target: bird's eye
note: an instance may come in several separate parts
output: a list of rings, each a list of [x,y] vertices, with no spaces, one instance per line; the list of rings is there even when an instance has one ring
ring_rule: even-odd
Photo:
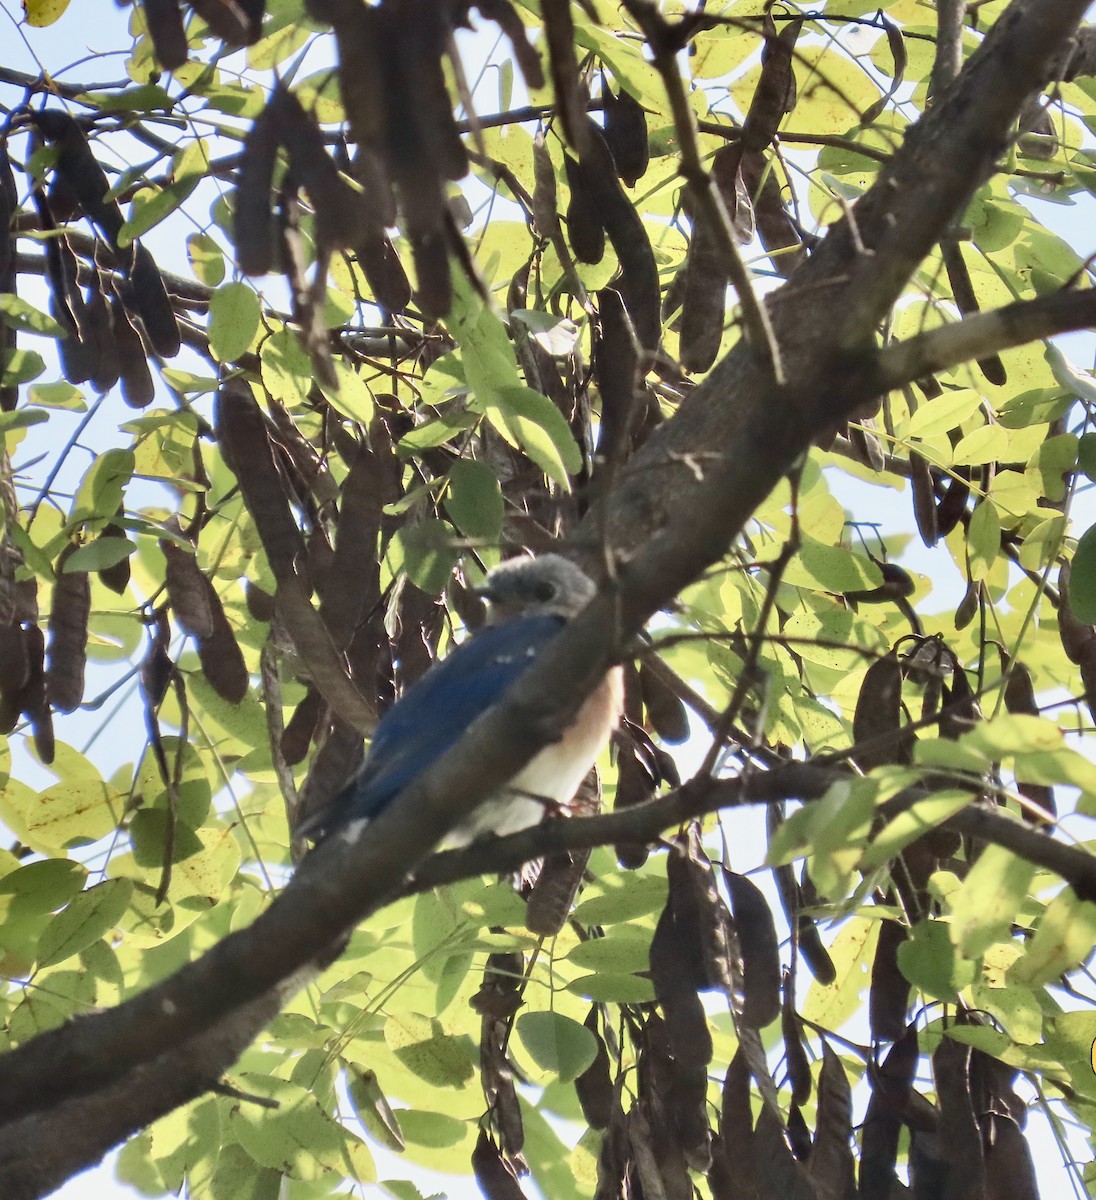
[[[540,601],[545,602],[550,601],[555,598],[557,591],[556,584],[547,581],[536,584],[534,591],[535,598]]]

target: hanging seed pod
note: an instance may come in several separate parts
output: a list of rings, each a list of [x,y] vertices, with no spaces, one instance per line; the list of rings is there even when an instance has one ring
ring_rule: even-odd
[[[587,147],[588,138],[585,90],[580,81],[578,64],[575,53],[575,32],[571,12],[570,0],[544,0],[541,9],[548,51],[550,72],[558,117],[568,143],[579,154]]]
[[[617,177],[612,157],[602,131],[586,116],[587,139],[579,160],[589,199],[602,223],[619,260],[621,271],[619,290],[630,317],[640,346],[652,352],[658,348],[661,330],[658,270],[650,240],[642,221]]]
[[[106,175],[95,156],[81,125],[67,113],[57,109],[44,109],[30,115],[34,126],[53,146],[57,155],[54,169],[63,178],[86,215],[98,228],[111,247],[117,248],[117,237],[125,221],[117,201],[105,199],[110,186]]]
[[[799,228],[785,204],[780,184],[775,174],[773,163],[762,154],[744,154],[741,163],[741,173],[744,190],[750,198],[757,234],[778,273],[786,279],[806,257],[806,251]]]
[[[874,662],[866,672],[857,701],[853,722],[854,741],[858,747],[861,743],[871,743],[857,752],[857,761],[865,771],[884,763],[902,761],[909,740],[901,735],[902,718],[901,707],[902,672],[896,649],[892,649],[888,654]]]
[[[274,574],[279,581],[295,576],[306,557],[304,542],[292,512],[282,476],[276,464],[265,420],[247,385],[237,381],[227,381],[218,392],[215,420],[218,441],[228,464],[237,477],[248,509],[255,521]]]
[[[531,89],[542,89],[546,82],[539,53],[529,39],[529,32],[517,11],[509,0],[476,0],[475,6],[484,17],[495,22],[508,39],[527,86]]]
[[[149,366],[146,348],[140,333],[130,316],[120,296],[115,293],[110,302],[113,334],[123,399],[130,408],[140,409],[148,406],[155,397],[155,383]]]
[[[925,459],[920,455],[911,451],[909,455],[911,488],[913,499],[914,514],[920,536],[925,545],[930,548],[935,545],[939,535],[934,487],[929,466]]]
[[[242,272],[249,275],[269,274],[273,267],[274,245],[273,204],[272,189],[279,139],[275,116],[268,105],[255,119],[245,139],[241,155],[235,202],[233,237],[238,265]]]
[[[157,61],[166,70],[176,70],[186,62],[188,57],[188,44],[181,11],[178,0],[142,0],[141,4]]]
[[[584,1118],[591,1129],[602,1130],[609,1126],[613,1110],[614,1090],[610,1072],[610,1061],[605,1042],[599,1030],[598,1005],[592,1005],[584,1023],[596,1041],[597,1049],[594,1059],[582,1074],[575,1078],[574,1084]]]
[[[785,976],[783,1001],[781,1011],[781,1029],[785,1050],[785,1060],[794,1102],[802,1107],[809,1100],[812,1088],[810,1065],[802,1039],[802,1029],[794,1008],[794,998],[790,984],[791,977],[789,972]]]
[[[502,1155],[498,1147],[485,1130],[481,1129],[472,1156],[472,1168],[477,1183],[486,1200],[526,1200],[515,1173]]]
[[[801,18],[786,23],[778,36],[772,16],[766,15],[764,25],[765,44],[762,50],[762,69],[742,130],[742,144],[747,152],[761,152],[774,140],[783,116],[794,109],[796,102],[796,82],[793,67],[793,49],[803,23]]]
[[[130,580],[130,569],[129,556],[133,549],[125,528],[121,522],[124,517],[124,506],[120,504],[115,518],[102,528],[97,541],[104,550],[116,555],[116,560],[108,565],[100,568],[97,572],[100,582],[119,595],[124,595]]]
[[[733,919],[742,965],[742,1005],[740,1018],[746,1025],[759,1029],[775,1020],[780,1011],[781,968],[779,946],[773,915],[764,894],[750,878],[723,868],[723,879],[730,896]]]
[[[245,46],[256,39],[251,36],[254,23],[242,6],[235,0],[187,0],[192,8],[206,23],[213,35],[225,42],[226,46],[234,48]]]
[[[900,1037],[906,1025],[911,986],[899,969],[897,956],[899,948],[908,938],[908,929],[898,921],[885,920],[880,923],[879,938],[874,956],[869,994],[869,1025],[873,1041],[892,1041]]]
[[[17,274],[15,266],[16,241],[13,229],[13,221],[18,208],[18,196],[15,181],[7,151],[6,140],[1,140],[0,145],[0,293],[15,294],[17,287]],[[0,379],[17,350],[17,330],[0,315]],[[10,411],[15,408],[18,396],[18,386],[13,384],[0,387],[0,411]]]
[[[582,262],[592,264],[599,263],[604,255],[605,241],[605,229],[585,179],[584,173],[579,161],[564,153],[564,166],[570,192],[570,196],[565,216],[570,244],[576,257]]]
[[[328,251],[351,248],[357,243],[367,223],[367,209],[363,196],[349,185],[326,150],[321,132],[313,118],[306,113],[298,98],[286,87],[279,85],[275,89],[268,106],[274,115],[281,143],[286,147],[294,177],[309,195],[315,214],[315,233],[317,244]]]
[[[620,178],[629,186],[633,186],[646,171],[649,160],[649,149],[646,116],[643,108],[627,89],[622,88],[615,97],[602,76],[602,91],[604,118],[604,136],[611,152]]]
[[[904,1114],[908,1105],[919,1056],[916,1024],[910,1024],[895,1043],[878,1069],[869,1071],[872,1093],[868,1105],[861,1134],[860,1195],[871,1200],[885,1200],[892,1195],[891,1186],[896,1180],[895,1169]]]
[[[113,328],[113,321],[110,307],[102,289],[104,280],[100,279],[97,284],[93,282],[87,289],[86,308],[89,336],[95,363],[91,378],[92,387],[100,394],[107,391],[119,380],[119,358]]]
[[[381,230],[366,230],[357,241],[354,248],[355,255],[378,305],[390,313],[396,314],[404,312],[412,298],[412,288],[405,270],[391,241]]]
[[[718,235],[712,228],[705,214],[698,214],[694,221],[684,271],[684,289],[681,302],[680,335],[680,355],[682,366],[691,373],[704,373],[715,363],[723,336],[728,278],[719,247]]]
[[[47,698],[45,667],[45,638],[36,623],[25,626],[24,631],[30,668],[27,682],[20,697],[20,708],[30,722],[36,751],[41,761],[48,766],[53,761],[55,754],[55,739],[50,708]]]
[[[164,358],[171,358],[178,354],[181,346],[181,337],[177,320],[160,272],[150,252],[142,245],[135,243],[133,247],[133,263],[129,273],[130,290],[126,294],[142,321],[150,342],[157,354]]]
[[[810,1151],[808,1170],[818,1196],[849,1197],[856,1194],[855,1169],[851,1142],[852,1134],[852,1099],[847,1075],[838,1055],[823,1040],[823,1059],[818,1088],[818,1105],[814,1141]]]
[[[63,712],[73,712],[80,704],[83,697],[90,608],[90,579],[84,571],[65,572],[65,564],[78,547],[70,542],[58,557],[48,626],[49,630],[48,663],[45,674],[46,695],[53,707]]]
[[[680,744],[687,740],[689,734],[688,715],[684,704],[651,667],[641,663],[639,670],[639,682],[647,718],[658,737],[672,744]]]

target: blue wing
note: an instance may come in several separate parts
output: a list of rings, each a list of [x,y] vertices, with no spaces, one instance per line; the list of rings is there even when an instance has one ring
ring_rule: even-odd
[[[393,705],[378,724],[367,757],[360,771],[332,801],[324,833],[351,820],[374,816],[419,774],[455,745],[467,727],[501,698],[544,646],[560,631],[565,621],[552,615],[518,619],[482,629],[437,663]]]

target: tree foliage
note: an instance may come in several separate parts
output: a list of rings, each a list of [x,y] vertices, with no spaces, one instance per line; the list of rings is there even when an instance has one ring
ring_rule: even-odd
[[[1096,324],[1088,245],[1067,229],[1094,190],[1092,52],[1081,0],[680,4],[598,0],[147,0],[131,10],[126,80],[84,85],[0,68],[0,408],[3,550],[0,560],[0,721],[7,736],[0,816],[16,840],[0,857],[3,1032],[10,1049],[0,1060],[0,1195],[41,1196],[121,1142],[118,1174],[145,1194],[208,1200],[355,1194],[378,1179],[371,1146],[450,1174],[472,1172],[489,1200],[521,1197],[524,1174],[552,1198],[1027,1197],[1037,1193],[1023,1125],[1034,1101],[1058,1131],[1094,1128],[1096,1014],[1085,988],[1096,927],[1096,772],[1089,751],[1096,694],[1096,538],[1084,494],[1096,475],[1093,379],[1046,338]],[[599,597],[494,712],[361,835],[307,850],[293,831],[347,779],[380,712],[481,616],[472,587],[502,555],[561,547],[603,581]],[[626,720],[568,820],[431,858],[446,829],[541,746],[614,660],[626,663]],[[746,836],[745,805],[766,810],[767,847]],[[26,0],[31,25],[54,21],[64,4]],[[497,37],[490,70],[471,76],[474,47]],[[414,1183],[387,1178],[390,1195],[415,1197]]]

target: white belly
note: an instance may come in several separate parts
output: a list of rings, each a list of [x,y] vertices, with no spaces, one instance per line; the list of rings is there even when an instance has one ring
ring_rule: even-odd
[[[615,667],[581,707],[574,723],[559,740],[542,749],[503,790],[481,803],[468,820],[449,834],[444,843],[449,848],[461,847],[487,835],[505,836],[539,824],[549,809],[568,805],[604,747],[618,721],[622,705],[623,689],[620,669]]]

